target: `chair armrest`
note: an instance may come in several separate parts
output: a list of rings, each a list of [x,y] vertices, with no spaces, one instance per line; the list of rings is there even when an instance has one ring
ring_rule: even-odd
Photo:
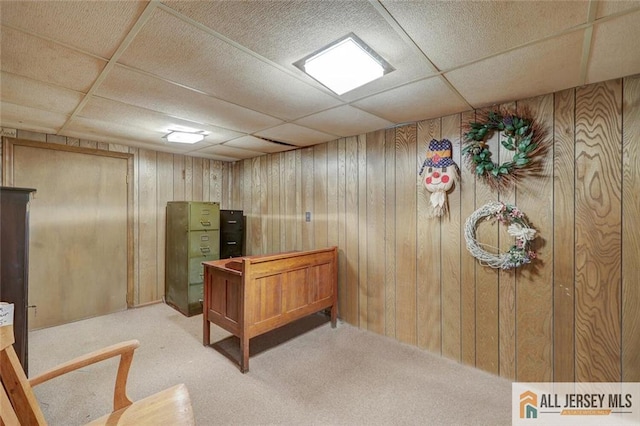
[[[117,356],[121,356],[117,373],[114,392],[114,412],[133,403],[126,395],[126,384],[130,367],[133,357],[133,351],[140,346],[139,340],[130,340],[100,349],[66,362],[33,377],[28,380],[32,387],[67,373]]]

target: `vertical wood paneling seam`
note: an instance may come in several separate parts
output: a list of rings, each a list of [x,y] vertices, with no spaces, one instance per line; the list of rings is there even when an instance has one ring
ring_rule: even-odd
[[[477,366],[478,360],[478,322],[477,318],[478,306],[478,277],[477,279],[478,262],[474,262],[474,306],[475,304],[474,313],[474,367]],[[474,180],[475,182],[473,198],[474,198],[474,212],[477,207],[477,189],[478,177],[474,174]]]
[[[473,321],[474,339],[473,343],[474,353],[474,358],[473,366],[476,367],[477,365],[477,308],[478,301],[477,292],[477,262],[474,258],[473,265],[473,282],[474,304],[474,316]],[[478,181],[477,177],[474,172],[473,175],[474,185],[472,194],[473,196],[473,206],[472,213],[477,207],[477,193],[476,189]],[[477,111],[476,112],[475,108],[473,112],[474,122],[477,115]],[[465,130],[461,129],[461,139],[464,140],[464,131]],[[464,232],[464,229],[461,230]],[[462,125],[462,119],[461,122]],[[466,224],[466,218],[465,221]]]
[[[414,251],[416,259],[414,266],[414,280],[413,284],[414,288],[414,299],[415,341],[412,345],[420,348],[420,334],[423,330],[420,324],[420,298],[421,292],[418,284],[419,270],[419,262],[417,258],[420,251],[420,247],[419,216],[419,205],[418,188],[414,188],[415,205],[414,206],[415,225],[414,232]],[[411,164],[417,163],[418,159],[418,149],[419,143],[418,138],[419,128],[422,123],[418,122],[415,125],[415,152]]]
[[[156,219],[156,223],[155,244],[156,250],[158,250],[159,238],[161,224],[158,218],[158,202],[160,199],[160,194],[159,161],[158,154],[156,151],[155,156],[155,171],[156,177],[155,199],[156,211],[154,212]],[[158,263],[157,261],[158,257],[162,256],[164,252],[162,251],[156,251],[156,300],[163,300],[164,289],[161,285],[160,280],[161,276],[157,267]]]
[[[138,173],[134,173],[136,181],[138,181],[136,187],[136,193],[133,201],[135,205],[135,216],[134,220],[135,232],[134,242],[137,242],[135,252],[136,257],[135,262],[137,267],[136,270],[133,299],[134,306],[140,304],[140,157],[140,153],[137,149],[134,153],[135,158],[134,165],[134,172],[137,168]]]
[[[624,213],[624,98],[624,78],[621,78],[620,89],[620,132],[619,136],[620,140],[619,149],[620,169],[619,173],[620,181],[620,215],[619,220],[621,237],[620,240],[620,253],[621,259],[625,259],[623,250],[624,246],[623,230],[624,219],[623,221]],[[624,262],[621,260],[619,269],[620,283],[618,290],[619,310],[619,322],[620,326],[619,343],[620,352],[619,355],[619,380],[621,381],[624,376],[623,371],[623,340],[623,311],[624,307],[623,294],[624,270]]]
[[[501,334],[500,323],[505,320],[502,316],[502,287],[504,275],[498,272],[497,277],[498,298],[497,299],[497,316],[498,320],[497,325],[498,329],[497,338],[498,336],[497,347],[497,371],[499,376],[503,376],[502,365],[501,360],[503,352],[502,349],[503,340]],[[504,163],[503,152],[502,148],[500,147],[501,143],[500,144],[496,154],[498,154],[498,164]],[[502,243],[503,235],[498,231],[497,247],[502,248],[503,244]],[[517,314],[514,325],[514,340],[516,340],[515,345],[517,345],[517,324]],[[513,187],[513,201],[516,206],[517,204],[517,189]],[[498,192],[497,196],[500,201],[507,201],[503,199],[502,193]],[[517,287],[518,275],[516,272],[514,275],[515,287]],[[518,103],[515,101],[514,111],[518,112]],[[517,363],[517,350],[514,354],[514,363]],[[514,293],[514,307],[517,302],[517,295]],[[499,142],[502,142],[502,135],[498,135]],[[509,193],[505,194],[506,199]]]
[[[415,305],[415,346],[420,348],[420,339],[419,332],[424,332],[420,324],[420,289],[418,284],[419,278],[419,262],[416,258],[415,266],[414,283]],[[418,222],[419,214],[418,210],[419,208],[419,201],[417,189],[415,191],[415,210],[414,214],[416,219],[415,228],[415,242],[414,251],[417,255],[419,253],[420,237]],[[419,151],[418,149],[419,145],[418,135],[419,129],[419,123],[416,123],[415,130],[415,154],[413,158],[414,170],[413,169],[414,177],[417,172],[417,166]]]
[[[477,351],[478,341],[477,337],[478,329],[477,313],[478,303],[477,280],[478,262],[474,259],[472,260],[473,270],[473,286],[474,308],[472,322],[473,320],[473,366],[476,367],[478,362],[478,349]],[[473,182],[473,189],[472,193],[473,203],[473,207],[471,211],[473,213],[477,207],[477,188],[479,179],[472,170]],[[475,121],[477,116],[477,112],[475,109],[472,113],[473,117],[473,121]],[[462,137],[464,137],[464,129],[461,129]],[[463,228],[460,232],[464,232]]]
[[[551,198],[552,202],[551,209],[551,224],[550,228],[552,232],[551,239],[554,250],[551,251],[552,262],[550,275],[551,277],[551,358],[551,381],[555,381],[556,367],[556,355],[555,328],[556,324],[555,309],[556,305],[555,290],[556,286],[555,279],[556,264],[554,255],[556,244],[555,232],[556,226],[556,209],[555,198],[556,192],[555,188],[556,180],[555,166],[556,150],[556,146],[555,142],[556,138],[556,102],[557,92],[552,95],[552,112],[550,157],[552,162],[551,179]],[[516,354],[517,352],[517,335],[516,337]],[[517,373],[517,356],[515,368]]]
[[[386,156],[387,148],[387,142],[386,138],[387,132],[385,131],[382,140],[383,146],[381,155],[383,159],[383,172],[381,173],[383,185],[383,190],[382,199],[384,202],[384,210],[382,222],[383,235],[382,240],[384,243],[383,253],[386,253],[386,239],[387,231],[386,231],[388,223],[386,214],[387,210],[386,206],[389,201],[387,198],[387,187],[386,183],[387,169],[388,165]],[[381,296],[383,300],[382,305],[384,308],[381,314],[383,325],[382,329],[385,335],[387,334],[386,329],[387,329],[386,316],[386,294],[387,284],[386,279],[387,277],[386,268],[382,271],[384,274],[384,278],[382,281],[382,289]]]
[[[438,226],[440,238],[439,239],[439,260],[440,268],[439,287],[440,307],[439,305],[440,313],[440,319],[439,323],[440,329],[439,338],[440,356],[443,356],[444,352],[443,344],[445,339],[443,337],[445,330],[444,324],[445,320],[445,302],[444,287],[443,283],[444,279],[443,266],[443,240],[442,219],[441,216],[438,220]],[[442,119],[440,119],[440,139],[442,139]],[[446,192],[444,197],[447,197]],[[447,204],[448,202],[446,199],[445,201]],[[452,151],[452,157],[453,155],[453,149]]]
[[[440,330],[439,337],[439,355],[443,356],[443,333],[445,316],[444,311],[444,293],[443,278],[444,274],[443,270],[442,243],[443,238],[442,227],[442,217],[437,217],[438,222],[437,227],[439,235],[439,256],[438,260],[439,264],[439,278],[438,282],[439,290],[439,297],[440,301],[439,306],[439,326]],[[442,116],[438,120],[438,139],[442,139]],[[453,157],[453,148],[450,153]],[[447,197],[446,192],[444,197]],[[416,170],[416,176],[418,171]],[[444,201],[448,203],[448,200]]]
[[[459,273],[460,277],[459,284],[459,290],[460,294],[459,303],[459,317],[460,324],[459,343],[460,347],[459,362],[464,365],[464,337],[463,339],[464,331],[464,295],[463,288],[464,284],[463,263],[463,253],[467,243],[462,239],[460,249],[458,252],[459,260],[458,264],[459,266]],[[460,148],[462,152],[464,146],[462,134],[463,120],[463,114],[459,112],[459,125],[460,123],[459,134]],[[464,220],[462,215],[463,211],[463,200],[461,194],[460,198],[459,209],[460,225],[461,229],[464,228]],[[462,170],[458,170],[459,178],[456,183],[458,190],[462,191]],[[461,152],[460,158],[462,163],[464,158]],[[465,165],[460,163],[459,167],[465,167]]]
[[[464,298],[465,300],[463,288],[464,286],[463,261],[463,255],[466,245],[464,239],[460,239],[461,244],[459,252],[458,250],[459,260],[459,272],[460,276],[459,287],[460,296],[459,301],[459,317],[460,324],[459,343],[460,347],[459,362],[464,365]],[[464,146],[463,131],[463,114],[459,112],[459,134],[460,148],[462,152]],[[462,193],[460,196],[459,210],[460,224],[461,229],[464,228],[463,205]],[[463,171],[458,169],[459,177],[457,184],[460,191],[462,191],[462,179]],[[464,158],[461,152],[460,157],[461,163],[463,162]],[[460,164],[458,168],[466,166],[464,164]]]
[[[394,291],[395,316],[394,327],[394,338],[397,339],[398,326],[397,325],[398,302],[397,293],[397,253],[398,249],[397,228],[397,199],[398,195],[397,186],[398,175],[397,158],[397,137],[398,139],[397,128],[395,129],[393,142],[394,150],[394,160],[393,164],[394,170],[394,204],[396,207],[396,212],[394,216],[394,221],[393,225],[395,229],[396,233],[393,244],[394,252],[394,256],[396,260],[396,267],[393,275],[395,280]]]
[[[573,318],[574,322],[573,331],[573,354],[574,371],[573,376],[575,382],[578,369],[577,371],[577,331],[576,333],[577,299],[576,295],[577,289],[577,251],[575,248],[577,238],[576,227],[576,207],[578,194],[576,190],[577,174],[577,157],[578,153],[576,149],[577,139],[576,122],[577,124],[577,90],[573,89],[573,96],[574,100],[573,105],[573,144],[574,148],[573,153],[574,158],[573,173],[573,186],[574,190],[573,199],[573,221],[572,225],[574,229],[573,232],[573,269]]]
[[[356,186],[357,190],[356,203],[356,210],[358,214],[358,276],[356,282],[358,287],[357,296],[357,306],[356,311],[358,315],[358,327],[363,328],[360,316],[360,312],[362,299],[360,296],[361,292],[360,284],[361,277],[363,273],[361,270],[361,257],[367,255],[365,250],[361,250],[360,243],[362,238],[361,225],[362,218],[360,216],[360,210],[361,206],[360,201],[361,196],[360,191],[361,180],[360,165],[361,148],[362,148],[360,141],[361,136],[356,137],[357,150],[355,162],[356,166]],[[368,318],[364,324],[364,328],[368,330]],[[368,213],[365,211],[365,227],[368,217]],[[365,198],[366,196],[366,178],[364,183],[365,189]],[[365,298],[367,293],[366,288],[365,289]],[[366,287],[367,283],[365,281],[364,286]],[[365,229],[365,235],[366,233],[366,227]],[[364,273],[366,274],[366,269]]]
[[[398,339],[397,338],[398,328],[397,314],[398,310],[397,307],[398,303],[397,290],[397,252],[398,248],[397,229],[397,202],[398,192],[395,188],[397,184],[398,177],[397,168],[397,153],[396,149],[397,129],[393,139],[394,151],[394,206],[396,206],[394,217],[394,221],[393,225],[395,230],[394,241],[394,256],[396,260],[394,275],[394,289],[393,287],[394,295],[395,312],[394,331],[394,338]]]
[[[514,357],[513,364],[514,378],[517,382],[518,378],[518,327],[518,290],[519,274],[515,272],[514,300],[513,302],[515,318],[514,331]],[[513,197],[515,205],[518,206],[518,192],[515,188]],[[497,279],[500,280],[500,273]],[[499,354],[500,357],[500,351]]]
[[[397,261],[395,256],[397,248],[396,243],[396,192],[395,188],[396,172],[395,162],[396,154],[395,150],[396,128],[385,131],[384,139],[385,143],[384,157],[385,165],[385,211],[384,215],[385,231],[385,274],[384,291],[385,299],[384,303],[385,311],[384,317],[385,325],[385,335],[395,338],[396,334],[396,266]],[[393,303],[393,306],[389,303],[390,299]],[[393,199],[388,198],[392,195]]]
[[[514,305],[515,321],[513,333],[514,333],[514,356],[513,363],[514,379],[518,381],[518,372],[519,374],[518,365],[518,354],[519,348],[518,341],[519,343],[518,334],[518,289],[521,276],[516,269],[516,271],[514,271],[515,277],[514,301],[513,302]],[[514,205],[518,206],[518,196],[519,192],[516,185],[514,189],[513,198]],[[516,100],[515,105],[515,111],[518,111],[518,103]],[[502,277],[498,274],[498,281]],[[500,351],[498,355],[500,358]]]

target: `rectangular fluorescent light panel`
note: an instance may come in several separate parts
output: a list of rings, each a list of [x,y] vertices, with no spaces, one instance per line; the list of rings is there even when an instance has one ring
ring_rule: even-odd
[[[296,66],[337,94],[340,95],[381,77],[387,73],[393,71],[392,67],[358,38],[354,34],[350,34],[305,58],[295,63]]]
[[[201,133],[188,132],[176,131],[172,131],[166,135],[167,142],[178,143],[193,144],[204,140],[205,135]]]

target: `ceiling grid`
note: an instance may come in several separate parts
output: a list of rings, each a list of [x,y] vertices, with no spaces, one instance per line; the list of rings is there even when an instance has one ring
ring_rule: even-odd
[[[308,146],[391,127],[640,73],[640,50],[628,48],[628,41],[640,38],[640,1],[542,1],[459,2],[374,0],[344,1],[339,0],[223,1],[131,0],[126,2],[12,1],[0,1],[1,32],[0,126],[213,159],[231,161]],[[381,78],[338,96],[305,74],[293,63],[350,33],[354,33],[396,69]],[[169,144],[163,137],[171,130],[183,129],[206,132],[205,140],[194,145]]]

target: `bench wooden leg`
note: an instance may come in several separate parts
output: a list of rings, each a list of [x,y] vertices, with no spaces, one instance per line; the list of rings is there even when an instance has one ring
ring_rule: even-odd
[[[242,373],[245,373],[249,371],[249,339],[243,336],[240,340],[241,358],[241,363],[240,368]]]
[[[337,324],[337,306],[335,303],[331,308],[331,326],[332,328],[336,328]]]
[[[207,347],[210,343],[210,323],[206,317],[207,316],[203,315],[203,345]]]

